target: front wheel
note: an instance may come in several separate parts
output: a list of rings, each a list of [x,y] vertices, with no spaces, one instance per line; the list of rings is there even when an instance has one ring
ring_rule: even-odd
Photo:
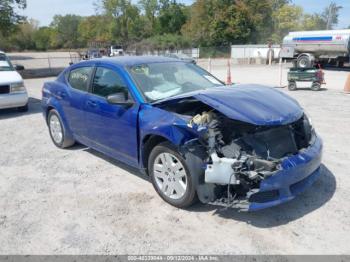
[[[71,140],[72,139],[67,138],[65,129],[63,125],[60,117],[57,111],[53,109],[49,112],[47,122],[48,120],[48,125],[51,138],[53,142],[57,147],[62,148],[66,148],[71,146],[74,145],[75,141]]]
[[[172,205],[179,208],[185,208],[190,206],[195,203],[197,199],[195,185],[193,178],[190,173],[185,159],[180,155],[175,147],[171,144],[166,142],[155,147],[152,151],[149,158],[148,167],[149,172],[154,188],[163,200]]]

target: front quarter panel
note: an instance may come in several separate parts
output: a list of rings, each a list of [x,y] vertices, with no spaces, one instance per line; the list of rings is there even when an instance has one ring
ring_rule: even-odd
[[[187,125],[186,119],[181,116],[174,113],[163,110],[148,104],[142,104],[139,114],[140,141],[141,156],[142,156],[143,146],[142,148],[143,142],[146,136],[153,135],[160,136],[171,142],[173,144],[177,146],[183,145],[187,141],[192,139],[196,137],[194,133],[191,133]]]

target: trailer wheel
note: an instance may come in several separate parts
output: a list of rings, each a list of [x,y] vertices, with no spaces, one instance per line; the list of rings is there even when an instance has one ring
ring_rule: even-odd
[[[293,91],[297,90],[297,85],[295,81],[289,81],[288,85],[288,89],[291,91]]]
[[[337,63],[337,67],[340,68],[344,67],[344,62],[342,61],[338,61]]]
[[[315,91],[319,91],[321,88],[321,84],[318,82],[313,82],[311,88],[311,90]]]
[[[312,62],[309,56],[305,55],[302,55],[297,58],[297,67],[300,68],[308,68],[312,67]]]

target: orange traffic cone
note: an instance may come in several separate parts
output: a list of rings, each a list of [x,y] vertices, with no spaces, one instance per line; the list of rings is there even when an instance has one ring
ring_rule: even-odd
[[[231,73],[231,66],[230,61],[229,59],[227,65],[228,63],[227,77],[226,85],[227,83],[227,85],[231,85],[232,84]]]
[[[350,73],[347,78],[347,80],[344,87],[344,93],[349,94],[350,94]]]

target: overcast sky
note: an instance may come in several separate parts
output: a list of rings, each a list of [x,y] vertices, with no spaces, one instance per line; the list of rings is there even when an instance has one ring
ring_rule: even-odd
[[[28,8],[22,13],[29,18],[33,18],[39,21],[42,26],[50,24],[54,15],[59,14],[63,15],[66,14],[77,14],[83,16],[87,16],[95,13],[95,8],[93,4],[97,0],[27,0]],[[294,3],[303,7],[306,12],[312,13],[316,12],[320,12],[332,1],[330,0],[293,0],[293,4]],[[332,0],[338,4],[344,7],[341,11],[340,15],[339,28],[344,28],[350,26],[350,0]],[[191,4],[194,0],[178,0],[186,4]]]

